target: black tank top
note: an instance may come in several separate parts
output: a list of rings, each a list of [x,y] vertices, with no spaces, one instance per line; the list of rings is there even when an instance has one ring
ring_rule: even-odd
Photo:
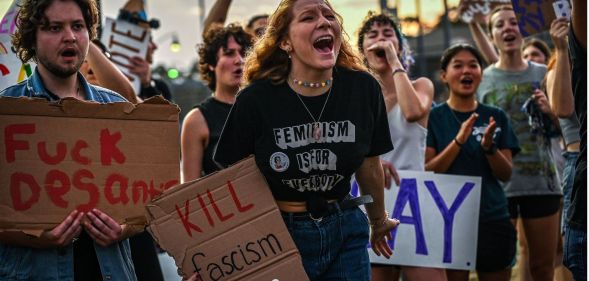
[[[222,131],[226,119],[231,109],[232,105],[220,101],[212,97],[210,97],[196,107],[200,110],[207,124],[209,131],[209,141],[207,146],[204,151],[202,165],[203,176],[219,170],[219,168],[212,160],[214,151]]]

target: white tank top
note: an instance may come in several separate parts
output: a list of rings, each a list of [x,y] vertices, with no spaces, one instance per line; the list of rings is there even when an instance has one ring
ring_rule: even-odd
[[[385,154],[381,155],[381,159],[393,163],[397,170],[404,170],[425,171],[425,154],[427,133],[427,129],[423,127],[417,122],[409,123],[404,117],[397,103],[387,115],[390,130],[391,138],[394,146],[393,150]]]

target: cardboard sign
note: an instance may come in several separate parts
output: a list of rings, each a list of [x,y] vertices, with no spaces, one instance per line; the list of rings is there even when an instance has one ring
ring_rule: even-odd
[[[556,18],[554,8],[552,4],[553,1],[535,0],[512,0],[512,6],[517,18],[520,31],[523,37],[527,37],[550,29],[551,22]]]
[[[486,23],[486,18],[495,7],[500,5],[511,4],[511,0],[461,0],[458,8],[460,15],[461,20],[466,23],[469,23],[473,21],[482,23]]]
[[[139,94],[141,87],[141,83],[139,77],[128,70],[130,66],[129,61],[132,57],[138,56],[136,57],[146,58],[146,54],[151,35],[149,31],[135,24],[121,20],[115,20],[111,18],[106,18],[101,39],[102,43],[107,47],[111,55],[110,59],[114,64],[118,66],[125,76],[132,82],[135,92]]]
[[[34,64],[32,63],[23,64],[21,61],[12,50],[11,35],[15,33],[16,27],[16,20],[19,9],[18,4],[20,0],[14,0],[4,16],[0,22],[0,91],[8,87],[24,80],[32,75],[32,71],[34,68]]]
[[[165,193],[146,206],[150,225],[148,229],[158,244],[173,257],[180,271],[187,277],[198,271],[202,280],[212,281],[229,280],[257,280],[304,281],[308,279],[305,273],[299,253],[285,225],[267,184],[255,163],[254,158],[250,157],[226,169],[195,181],[180,185]]]
[[[2,97],[0,103],[0,229],[36,230],[52,228],[58,224],[73,210],[88,211],[95,207],[100,209],[122,224],[142,226],[146,223],[144,206],[151,198],[161,194],[165,190],[179,183],[179,155],[178,108],[159,97],[154,98],[136,106],[130,103],[119,103],[101,104],[73,99],[64,99],[57,103],[39,99]]]
[[[375,263],[444,268],[466,270],[474,270],[476,265],[476,256],[481,186],[481,178],[438,174],[425,172],[403,171],[398,171],[401,178],[401,183],[399,187],[393,185],[390,189],[385,189],[385,206],[391,217],[399,219],[401,224],[391,232],[394,241],[388,243],[394,252],[390,259],[376,256],[373,251],[369,250],[370,260]],[[358,192],[358,186],[355,182],[352,187],[352,195],[357,196]]]

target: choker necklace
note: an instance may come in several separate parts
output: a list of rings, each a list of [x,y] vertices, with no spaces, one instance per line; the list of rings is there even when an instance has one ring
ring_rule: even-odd
[[[311,88],[318,88],[328,86],[332,83],[333,79],[333,77],[330,78],[322,82],[315,82],[317,83],[303,81],[296,79],[293,78],[293,83],[300,86]]]
[[[318,141],[321,137],[321,130],[320,121],[325,108],[330,96],[333,86],[330,88],[320,113],[317,119],[315,119],[313,115],[308,108],[300,96],[300,94],[293,90],[301,103],[310,116],[313,121],[312,127],[313,131],[313,138]],[[327,81],[331,81],[331,78],[330,80]]]

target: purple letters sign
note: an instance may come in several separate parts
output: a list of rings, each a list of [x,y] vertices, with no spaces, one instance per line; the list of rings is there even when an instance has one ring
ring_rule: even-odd
[[[534,0],[511,0],[513,8],[517,18],[520,31],[523,37],[527,37],[550,29],[550,26],[552,22],[556,17],[552,2],[554,1]]]
[[[398,171],[402,179],[400,186],[392,186],[390,190],[385,190],[385,205],[391,217],[399,219],[402,223],[392,232],[393,240],[389,245],[394,249],[394,255],[389,259],[376,256],[373,251],[369,250],[371,262],[375,263],[471,270],[475,269],[481,187],[481,178],[438,174],[426,172]],[[357,196],[358,192],[358,185],[354,180],[351,194]]]

